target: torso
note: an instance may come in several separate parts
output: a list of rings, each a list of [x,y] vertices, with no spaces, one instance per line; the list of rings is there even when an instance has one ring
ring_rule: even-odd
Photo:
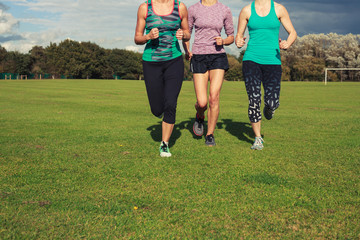
[[[219,2],[216,3],[209,6],[204,5],[200,2],[199,2],[189,7],[188,11],[189,13],[189,22],[190,32],[194,26],[195,30],[195,36],[194,43],[192,49],[193,54],[208,54],[225,53],[225,49],[221,46],[216,46],[214,38],[218,36],[221,36],[221,32],[224,27],[226,32],[233,35],[234,29],[233,31],[232,15],[230,9],[226,6]],[[231,17],[231,23],[225,24],[224,22]]]
[[[266,5],[260,8],[256,9],[256,5],[254,1],[250,6],[251,8],[251,13],[248,22],[248,28],[250,37],[246,51],[243,60],[247,62],[247,60],[256,62],[262,64],[281,65],[280,51],[279,46],[279,36],[280,22],[275,9],[275,3],[271,0],[270,2],[270,6]]]
[[[181,23],[179,7],[180,3],[179,0],[169,1],[169,4],[159,4],[157,3],[153,4],[153,0],[147,0],[148,10],[146,20],[146,34],[148,34],[152,28],[159,28],[159,38],[157,39],[151,40],[146,44],[143,56],[143,61],[165,61],[173,59],[182,55],[179,44],[176,38],[176,31],[181,27]]]

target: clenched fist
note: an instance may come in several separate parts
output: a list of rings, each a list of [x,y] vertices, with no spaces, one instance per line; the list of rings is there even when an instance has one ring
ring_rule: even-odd
[[[240,48],[244,46],[245,44],[246,37],[244,37],[236,36],[235,43],[238,48]]]
[[[217,47],[218,46],[222,46],[224,44],[223,39],[219,36],[214,38],[216,42]]]
[[[184,36],[184,33],[182,29],[178,29],[176,33],[176,37],[178,40],[182,40]]]
[[[157,39],[159,36],[159,32],[158,28],[155,28],[151,29],[151,30],[148,35],[149,36],[151,40]]]

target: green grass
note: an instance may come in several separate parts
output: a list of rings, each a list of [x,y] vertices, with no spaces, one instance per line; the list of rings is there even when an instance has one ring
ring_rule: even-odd
[[[173,157],[165,159],[159,157],[158,149],[161,138],[160,120],[151,115],[143,81],[45,80],[39,81],[0,81],[0,239],[234,239],[360,239],[360,108],[360,83],[331,83],[325,86],[321,83],[282,83],[281,104],[272,121],[263,121],[262,131],[266,147],[261,151],[250,151],[253,138],[247,115],[247,98],[243,82],[225,82],[221,94],[221,107],[218,125],[215,132],[217,147],[206,147],[203,139],[193,137],[191,131],[194,114],[195,97],[192,82],[184,82],[178,103],[177,120],[170,144]]]

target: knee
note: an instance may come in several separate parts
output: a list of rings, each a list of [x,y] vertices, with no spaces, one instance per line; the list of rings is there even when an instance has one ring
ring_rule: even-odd
[[[204,99],[199,99],[197,102],[197,108],[204,109],[208,108],[207,107],[207,102],[206,98]]]
[[[219,104],[219,93],[215,93],[217,94],[210,94],[209,100],[209,104],[211,107],[218,106]]]
[[[162,108],[158,107],[151,107],[151,111],[153,115],[157,117],[161,117],[162,116],[164,112]]]
[[[265,103],[266,106],[272,110],[276,110],[279,106],[280,105],[279,100],[266,100]]]
[[[169,106],[165,108],[163,121],[170,124],[174,124],[175,123],[176,115],[176,105],[171,105],[173,106]]]

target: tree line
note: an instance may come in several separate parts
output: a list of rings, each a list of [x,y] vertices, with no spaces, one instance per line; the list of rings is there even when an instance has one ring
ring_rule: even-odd
[[[49,78],[88,79],[132,79],[137,80],[143,78],[142,65],[141,61],[142,55],[141,53],[120,49],[105,49],[94,43],[88,42],[80,42],[67,39],[57,44],[52,42],[48,47],[35,46],[27,53],[20,53],[16,51],[8,51],[4,48],[0,46],[0,73],[14,73],[18,75],[26,75],[30,78],[39,79]],[[348,35],[340,35],[333,33],[328,34],[311,34],[299,37],[290,49],[281,53],[283,75],[282,76],[282,81],[322,81],[324,78],[324,69],[329,67],[334,68],[360,68],[360,35],[346,34]],[[242,73],[242,58],[245,51],[241,51],[239,56],[228,55],[230,68],[225,75],[225,79],[229,81],[239,81],[243,80]],[[328,71],[329,81],[360,81],[360,71]],[[189,68],[188,62],[184,68],[186,80],[192,80],[192,75]]]

